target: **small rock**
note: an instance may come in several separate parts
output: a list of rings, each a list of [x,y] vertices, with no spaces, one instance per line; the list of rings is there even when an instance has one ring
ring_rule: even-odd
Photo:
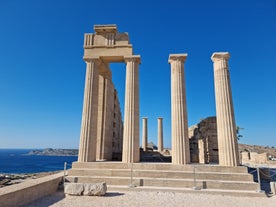
[[[105,195],[106,191],[107,191],[107,187],[106,183],[102,182],[104,183],[67,183],[64,185],[64,192],[65,194],[74,195],[80,195],[97,196],[101,196]]]

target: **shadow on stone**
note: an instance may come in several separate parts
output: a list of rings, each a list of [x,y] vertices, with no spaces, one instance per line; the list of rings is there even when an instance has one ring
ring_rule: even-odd
[[[124,193],[114,192],[108,192],[103,196],[108,197],[113,197],[125,195]]]
[[[21,206],[19,207],[47,207],[52,205],[64,199],[65,197],[65,195],[63,191],[60,190],[55,193],[56,194],[49,195],[45,197],[39,199]]]
[[[146,152],[142,150],[140,150],[140,162],[163,162],[170,163],[171,161],[171,156],[167,155],[167,156],[164,155],[159,152],[155,151],[146,151]]]

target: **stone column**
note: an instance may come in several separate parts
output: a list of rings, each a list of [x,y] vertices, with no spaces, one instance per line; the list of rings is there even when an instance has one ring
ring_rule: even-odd
[[[86,70],[86,75],[83,106],[82,119],[80,139],[79,149],[78,162],[92,162],[96,160],[96,150],[97,128],[97,124],[98,102],[98,81],[99,77],[98,72],[98,67],[100,63],[100,59],[89,59],[85,61],[87,65]]]
[[[188,133],[187,113],[186,104],[186,100],[184,68],[184,63],[187,57],[187,54],[171,54],[169,57],[169,62],[171,65],[171,104],[172,116],[171,114],[172,122],[171,120],[172,128],[172,164],[186,164],[190,162],[189,140]]]
[[[123,145],[122,162],[127,163],[135,162],[139,162],[140,158],[139,151],[139,79],[138,66],[140,63],[140,56],[138,55],[128,56],[124,57],[126,64],[126,78],[125,95],[124,124],[123,141]]]
[[[163,121],[162,123],[163,119],[164,118],[159,117],[158,120],[158,150],[159,152],[163,152]]]
[[[98,111],[97,133],[96,156],[96,160],[112,160],[112,142],[113,134],[114,104],[114,87],[112,83],[111,71],[110,70],[108,64],[102,64],[99,71],[99,80]]]
[[[147,119],[149,118],[142,118],[143,122],[141,123],[143,124],[142,127],[143,128],[142,131],[142,147],[144,151],[147,151],[148,137],[148,132]]]
[[[219,53],[213,53],[211,58],[213,62],[214,70],[215,93],[216,101],[216,107],[217,129],[218,138],[219,158],[219,164],[223,166],[235,166],[239,165],[239,157],[237,140],[236,135],[236,128],[234,114],[230,81],[228,66],[228,60],[231,55],[227,52],[221,52]]]

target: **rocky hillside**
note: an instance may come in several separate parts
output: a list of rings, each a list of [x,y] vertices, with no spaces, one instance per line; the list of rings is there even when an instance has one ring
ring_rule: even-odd
[[[265,152],[269,154],[269,155],[276,156],[276,148],[272,147],[265,146],[253,145],[243,144],[239,144],[239,149],[240,153],[242,151],[254,152],[261,153],[265,153]]]

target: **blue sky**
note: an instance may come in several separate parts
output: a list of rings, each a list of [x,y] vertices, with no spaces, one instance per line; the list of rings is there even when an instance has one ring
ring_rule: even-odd
[[[157,117],[163,116],[165,147],[171,147],[170,66],[168,62],[169,54],[180,53],[189,53],[185,64],[186,86],[189,126],[198,123],[201,118],[215,115],[215,106],[213,66],[210,58],[213,52],[228,51],[231,55],[229,62],[234,106],[237,126],[244,127],[242,143],[276,146],[276,0],[209,0],[187,1],[183,0],[159,1],[141,0],[137,1],[123,0],[114,1],[56,0],[0,0],[0,148],[78,148],[81,120],[85,72],[85,64],[82,59],[84,33],[92,33],[94,24],[117,24],[119,32],[128,32],[135,54],[141,55],[140,76],[140,117],[148,116],[149,140],[157,143]],[[125,64],[111,64],[115,86],[119,92],[122,111],[124,102],[125,74]]]

